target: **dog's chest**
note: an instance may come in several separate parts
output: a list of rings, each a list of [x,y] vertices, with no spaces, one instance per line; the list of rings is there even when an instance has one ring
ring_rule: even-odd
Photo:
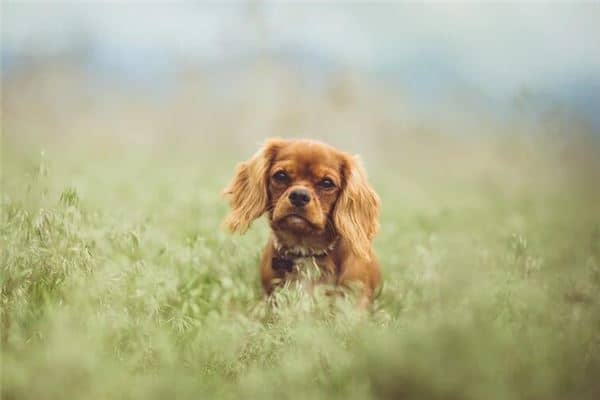
[[[316,284],[330,284],[332,285],[336,283],[336,269],[333,260],[328,255],[320,256],[302,256],[298,257],[276,255],[272,258],[271,265],[275,275],[280,284],[293,283],[298,283],[302,286],[310,289]]]

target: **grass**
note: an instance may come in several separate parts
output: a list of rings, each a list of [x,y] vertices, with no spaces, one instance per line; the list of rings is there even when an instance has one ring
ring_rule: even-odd
[[[110,159],[53,148],[41,157],[31,150],[21,151],[9,140],[4,149],[1,226],[2,399],[328,398],[485,399],[595,399],[600,397],[600,198],[592,179],[598,165],[593,156],[583,169],[581,157],[560,159],[552,137],[528,145],[511,137],[485,146],[469,138],[453,138],[447,143],[476,143],[462,152],[447,146],[436,152],[435,141],[420,139],[403,147],[406,157],[384,154],[385,144],[365,157],[372,180],[383,201],[381,229],[375,244],[382,265],[384,286],[369,316],[341,301],[333,305],[292,290],[280,294],[279,308],[271,308],[262,301],[257,269],[260,250],[268,234],[265,222],[257,222],[244,237],[232,237],[218,228],[227,208],[218,193],[230,177],[237,154],[217,151],[224,158],[217,163],[209,155],[185,154],[177,158],[115,152]],[[491,159],[489,148],[502,156]]]

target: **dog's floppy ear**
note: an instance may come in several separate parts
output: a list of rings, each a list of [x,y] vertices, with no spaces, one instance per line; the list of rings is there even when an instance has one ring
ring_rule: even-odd
[[[368,183],[366,173],[359,158],[344,154],[342,167],[343,177],[343,187],[336,204],[334,212],[334,224],[340,236],[346,238],[352,247],[353,253],[361,258],[370,259],[371,255],[371,242],[379,227],[378,219],[379,213],[379,197]]]
[[[254,220],[259,217],[266,211],[268,204],[268,200],[267,185],[268,181],[267,176],[272,162],[278,149],[283,145],[284,141],[279,139],[271,139],[266,142],[262,149],[247,161],[238,165],[233,179],[229,186],[225,188],[223,192],[229,199],[231,210],[229,214],[224,220],[224,224],[230,231],[242,233],[246,231]]]

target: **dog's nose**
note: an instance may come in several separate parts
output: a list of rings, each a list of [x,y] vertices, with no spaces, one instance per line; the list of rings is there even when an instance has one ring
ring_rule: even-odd
[[[289,199],[292,204],[297,207],[303,207],[310,202],[310,195],[308,191],[303,189],[294,189],[289,195]]]

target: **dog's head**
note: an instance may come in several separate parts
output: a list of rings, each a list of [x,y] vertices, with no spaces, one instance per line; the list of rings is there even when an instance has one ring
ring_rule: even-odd
[[[233,180],[224,193],[230,196],[231,211],[225,222],[231,231],[245,232],[253,220],[268,212],[271,226],[275,232],[299,240],[325,236],[329,233],[346,238],[355,254],[369,259],[371,241],[377,230],[379,202],[378,196],[370,186],[363,168],[358,159],[322,143],[316,141],[271,139],[251,159],[239,165]]]

